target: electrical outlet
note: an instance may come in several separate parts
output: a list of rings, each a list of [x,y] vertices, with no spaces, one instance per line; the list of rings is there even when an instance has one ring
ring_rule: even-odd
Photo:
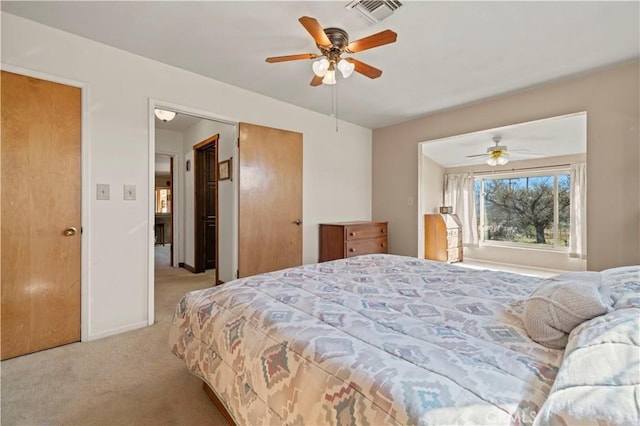
[[[108,184],[97,184],[97,188],[96,197],[97,200],[109,200],[110,198],[110,185]]]
[[[413,206],[414,204],[414,198],[410,196],[409,196],[407,201],[407,205],[409,206]]]
[[[135,200],[136,198],[136,185],[124,185],[124,200]]]

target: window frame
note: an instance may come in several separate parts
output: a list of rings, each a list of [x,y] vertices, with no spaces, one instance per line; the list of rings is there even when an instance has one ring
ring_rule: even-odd
[[[569,252],[569,245],[565,246],[558,246],[559,220],[559,175],[570,175],[570,167],[561,166],[563,167],[541,168],[535,168],[524,170],[517,170],[501,172],[492,172],[474,175],[474,181],[480,181],[480,186],[478,220],[478,246],[501,247],[515,248],[567,253]],[[553,235],[553,244],[542,245],[538,244],[490,240],[485,239],[485,220],[484,185],[484,180],[512,179],[538,177],[549,176],[553,177],[554,216],[552,229]]]

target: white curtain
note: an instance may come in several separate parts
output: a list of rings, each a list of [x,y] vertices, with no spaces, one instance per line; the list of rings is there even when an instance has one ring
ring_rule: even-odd
[[[571,183],[570,195],[570,256],[576,258],[586,259],[587,249],[586,240],[587,234],[586,211],[586,164],[583,163],[571,164],[570,171],[570,185]]]
[[[474,178],[472,174],[450,174],[444,176],[444,206],[453,206],[453,211],[462,222],[463,240],[463,244],[478,244],[478,239],[476,213],[474,191]]]

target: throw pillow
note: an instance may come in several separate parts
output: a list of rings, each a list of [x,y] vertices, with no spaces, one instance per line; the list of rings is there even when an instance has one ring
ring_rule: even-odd
[[[609,288],[596,281],[568,281],[553,279],[544,281],[527,299],[524,312],[524,319],[525,327],[530,337],[537,342],[549,348],[560,349],[565,347],[568,339],[568,334],[578,325],[584,321],[607,313],[612,310],[612,301]]]

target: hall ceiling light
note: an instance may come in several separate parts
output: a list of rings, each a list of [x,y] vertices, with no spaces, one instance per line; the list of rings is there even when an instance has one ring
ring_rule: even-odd
[[[176,112],[155,108],[154,111],[155,116],[159,119],[166,123],[166,122],[170,121],[174,119],[177,113]]]

